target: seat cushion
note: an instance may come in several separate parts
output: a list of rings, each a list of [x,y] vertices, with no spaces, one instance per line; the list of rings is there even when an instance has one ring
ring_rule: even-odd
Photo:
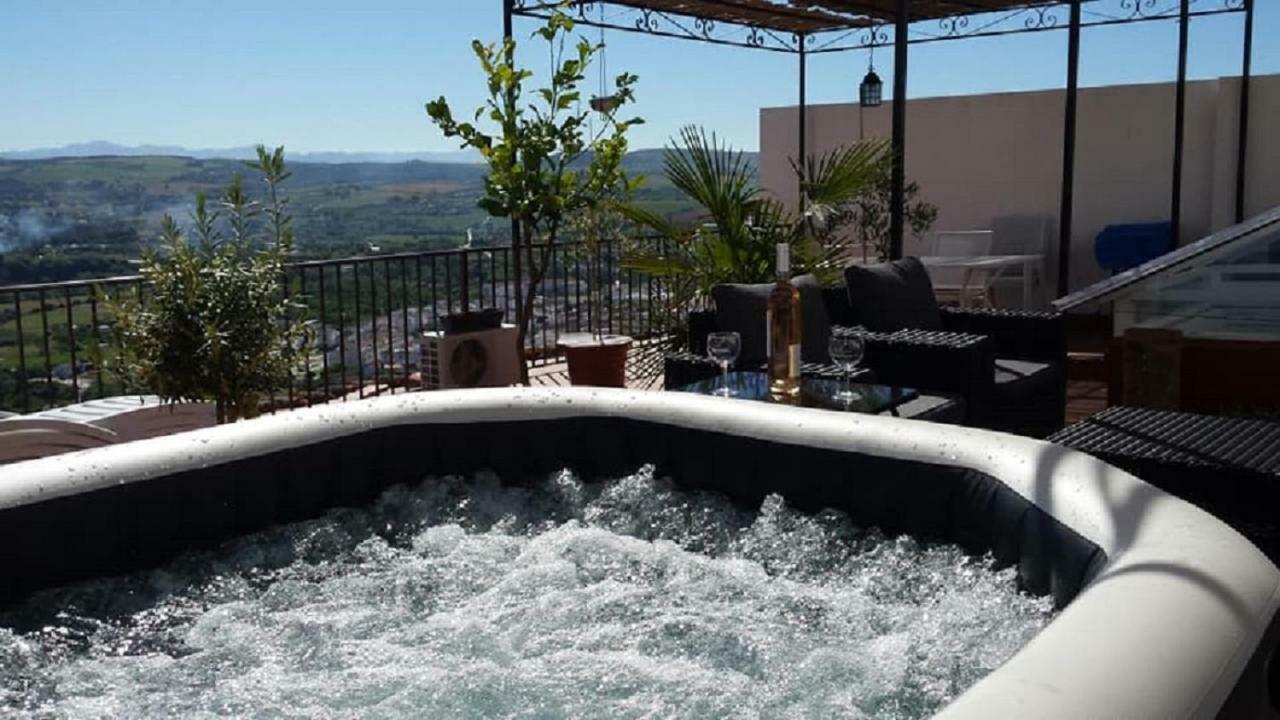
[[[1003,358],[996,358],[995,363],[995,371],[993,391],[997,402],[1014,401],[1034,396],[1050,391],[1058,379],[1058,375],[1061,371],[1060,367],[1050,364]]]
[[[943,330],[942,319],[927,271],[917,258],[909,257],[900,260],[874,265],[852,265],[845,269],[845,279],[849,302],[850,317],[856,325],[861,325],[872,331],[887,332],[904,329]]]
[[[724,331],[738,331],[741,337],[740,367],[753,366],[765,362],[767,358],[766,340],[767,336],[766,315],[769,296],[774,286],[772,282],[756,284],[722,284],[712,288],[712,297],[715,303],[717,329]],[[821,286],[813,275],[802,275],[791,280],[801,294],[802,334],[801,352],[804,363],[830,363],[827,347],[831,330],[831,325],[826,312]]]

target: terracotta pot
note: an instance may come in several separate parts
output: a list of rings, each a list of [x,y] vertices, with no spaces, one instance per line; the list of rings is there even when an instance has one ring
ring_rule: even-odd
[[[578,386],[625,387],[625,370],[628,351],[634,341],[629,336],[607,335],[602,339],[584,333],[564,336],[558,343],[565,351],[571,384]]]

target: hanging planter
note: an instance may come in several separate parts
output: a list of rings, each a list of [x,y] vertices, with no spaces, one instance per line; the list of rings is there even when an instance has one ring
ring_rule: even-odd
[[[600,96],[592,97],[589,102],[592,109],[598,113],[607,114],[613,113],[619,106],[619,99],[612,94],[607,96]]]

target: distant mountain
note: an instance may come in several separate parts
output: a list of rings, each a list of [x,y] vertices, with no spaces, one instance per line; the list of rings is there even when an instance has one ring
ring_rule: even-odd
[[[38,160],[64,158],[109,157],[186,157],[203,160],[220,159],[240,160],[256,158],[255,148],[251,146],[217,149],[193,149],[180,146],[154,145],[126,146],[104,141],[94,141],[65,145],[60,147],[25,150],[0,151],[0,159],[17,160]],[[414,161],[438,164],[468,165],[481,163],[479,154],[471,151],[425,152],[287,152],[288,159],[293,162],[333,164],[396,164]],[[663,174],[663,149],[639,149],[629,152],[624,163],[629,173],[656,176]],[[758,160],[758,153],[748,151],[743,155],[754,165]]]
[[[195,149],[179,146],[157,145],[126,146],[104,141],[92,141],[66,145],[59,147],[24,150],[0,151],[0,159],[26,160],[77,157],[105,157],[174,156],[201,159],[250,159],[256,157],[255,146],[214,149]],[[480,159],[477,153],[466,151],[438,152],[335,152],[291,152],[287,154],[293,161],[323,163],[400,163],[414,160],[435,163],[464,164],[478,163]]]

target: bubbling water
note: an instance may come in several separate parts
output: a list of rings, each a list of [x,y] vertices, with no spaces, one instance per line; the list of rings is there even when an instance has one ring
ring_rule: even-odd
[[[926,545],[857,528],[840,512],[802,514],[771,495],[756,512],[742,511],[720,496],[680,491],[647,467],[628,477],[587,484],[565,471],[534,487],[504,487],[494,476],[432,478],[418,486],[392,488],[369,508],[335,510],[317,520],[282,526],[233,541],[216,552],[189,554],[162,569],[44,592],[0,616],[0,712],[33,717],[222,717],[787,717],[914,718],[928,716],[1008,658],[1051,619],[1051,601],[1018,593],[1013,570],[999,571],[951,546]]]

